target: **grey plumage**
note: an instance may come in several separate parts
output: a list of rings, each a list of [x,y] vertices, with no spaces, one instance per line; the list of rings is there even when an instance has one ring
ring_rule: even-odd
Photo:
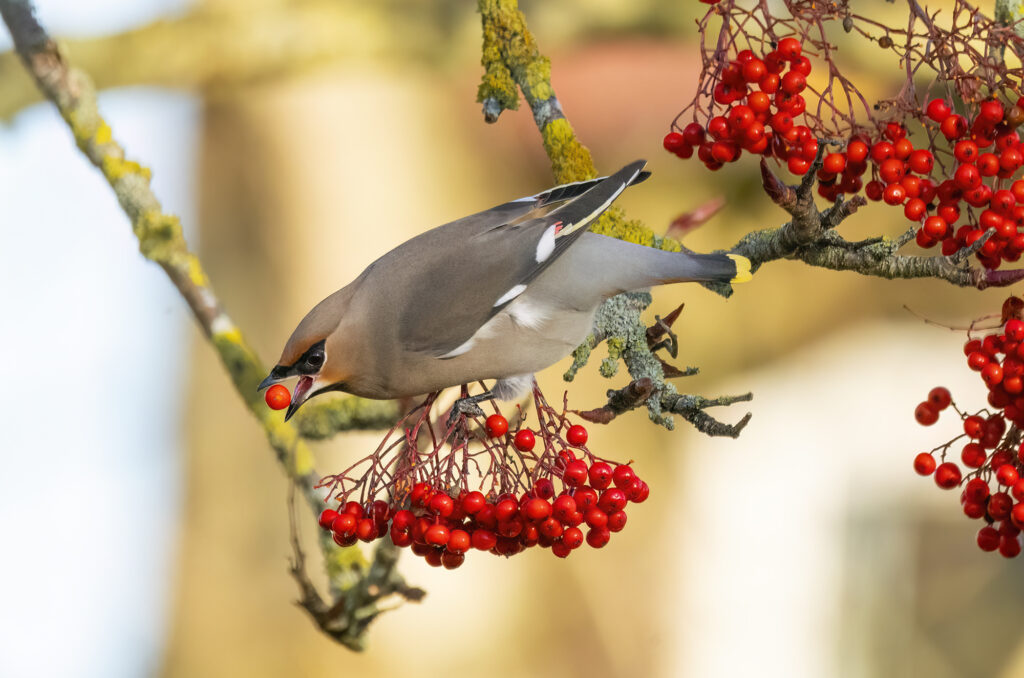
[[[627,186],[647,178],[640,160],[605,178],[562,186],[445,224],[407,241],[372,263],[355,281],[316,306],[295,330],[266,386],[294,371],[313,381],[304,385],[303,400],[325,390],[343,390],[375,399],[412,396],[480,379],[499,379],[498,394],[508,396],[530,382],[529,375],[563,358],[587,336],[599,303],[616,293],[671,282],[694,281],[727,281],[749,278],[749,264],[739,255],[702,255],[658,250],[587,232],[589,226]],[[326,359],[322,370],[308,376],[297,366],[309,348],[323,340]]]

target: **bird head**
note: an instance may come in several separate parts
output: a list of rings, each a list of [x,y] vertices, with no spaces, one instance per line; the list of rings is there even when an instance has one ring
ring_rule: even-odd
[[[336,293],[323,301],[307,314],[296,328],[286,344],[278,363],[258,386],[258,391],[293,377],[298,377],[298,381],[292,393],[291,402],[285,416],[285,421],[291,418],[304,402],[317,395],[330,391],[345,390],[347,351],[343,350],[345,337],[339,326],[347,299]]]

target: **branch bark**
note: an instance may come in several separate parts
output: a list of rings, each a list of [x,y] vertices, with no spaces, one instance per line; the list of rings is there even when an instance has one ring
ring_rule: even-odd
[[[165,212],[150,186],[150,170],[128,158],[98,111],[94,85],[85,73],[70,66],[56,45],[36,19],[30,0],[0,0],[0,15],[9,28],[21,61],[45,97],[57,107],[84,155],[102,172],[130,221],[143,256],[160,265],[189,306],[200,327],[212,345],[250,412],[259,420],[281,466],[315,515],[323,508],[323,496],[314,487],[320,478],[313,468],[313,454],[296,428],[284,422],[282,414],[269,409],[256,389],[266,370],[239,330],[222,307],[198,258],[187,248],[178,218]],[[350,398],[326,406],[306,417],[307,427],[319,437],[326,433],[323,419],[354,427],[361,424],[376,427],[397,411],[375,402]],[[357,548],[340,549],[324,534],[320,541],[328,566],[332,590],[341,593],[361,583],[360,577],[353,578],[354,571],[365,577],[374,568],[367,564]],[[331,562],[355,563],[344,572],[330,566]]]

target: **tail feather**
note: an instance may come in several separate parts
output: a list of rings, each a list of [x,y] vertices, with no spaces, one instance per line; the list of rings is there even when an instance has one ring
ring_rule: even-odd
[[[726,256],[733,260],[735,264],[736,272],[734,276],[730,281],[732,283],[740,283],[752,280],[751,264],[748,258],[744,256],[735,254],[727,254]]]
[[[734,283],[745,282],[751,280],[750,262],[745,256],[733,254],[698,254],[689,252],[675,253],[670,262],[667,258],[661,258],[664,273],[660,280],[661,284],[677,282],[723,282]]]
[[[538,207],[566,201],[578,197],[609,177],[599,177],[594,179],[560,185],[547,190],[535,195],[531,199],[536,201]],[[641,171],[632,181],[630,185],[638,184],[650,177],[651,173],[647,171]]]

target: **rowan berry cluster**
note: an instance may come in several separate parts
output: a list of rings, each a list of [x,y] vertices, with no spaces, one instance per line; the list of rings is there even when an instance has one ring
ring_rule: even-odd
[[[977,533],[977,544],[983,551],[997,551],[1009,559],[1021,553],[1021,531],[1024,527],[1024,447],[1021,440],[1024,421],[1024,322],[1018,316],[1005,321],[999,332],[977,339],[971,339],[963,346],[968,366],[979,373],[988,390],[988,402],[992,409],[970,414],[960,411],[952,401],[950,392],[945,387],[935,387],[915,409],[915,418],[922,425],[929,426],[937,421],[941,412],[951,408],[962,419],[963,433],[945,444],[929,452],[921,452],[914,459],[914,470],[922,476],[933,475],[936,484],[943,489],[963,488],[960,496],[963,513],[971,519],[982,519],[986,524]],[[966,439],[960,450],[960,463],[946,458],[953,447]]]
[[[1016,127],[1024,121],[1024,97],[1011,105],[992,98],[979,103],[972,120],[955,112],[948,101],[938,98],[929,102],[920,116],[925,122],[926,148],[915,148],[902,122],[889,121],[875,139],[864,133],[853,134],[842,150],[825,154],[816,176],[819,195],[835,203],[841,195],[864,193],[868,199],[903,208],[906,219],[917,225],[916,244],[927,249],[940,243],[945,256],[971,246],[990,229],[994,233],[977,251],[977,258],[986,268],[996,269],[1002,261],[1017,261],[1024,251],[1024,180],[1003,187],[1024,164],[1024,152]],[[795,122],[808,108],[803,93],[813,66],[796,38],[786,37],[761,60],[749,49],[743,50],[722,70],[713,90],[713,101],[726,107],[724,114],[711,117],[704,126],[695,120],[679,131],[670,131],[663,140],[664,147],[683,159],[695,154],[712,171],[739,159],[744,151],[779,160],[795,175],[805,175],[819,152],[819,141],[809,125]],[[952,171],[937,177],[934,151],[943,138],[956,165]],[[870,170],[871,179],[864,186],[862,177]]]
[[[603,461],[586,462],[569,449],[562,449],[549,476],[537,478],[529,489],[521,494],[472,491],[436,487],[427,482],[417,482],[406,495],[391,503],[377,499],[366,505],[350,500],[337,511],[328,508],[320,514],[319,525],[332,533],[338,545],[349,546],[360,540],[367,542],[389,535],[395,546],[408,547],[431,565],[454,569],[462,564],[470,548],[510,557],[534,546],[550,548],[553,554],[563,559],[585,542],[593,548],[601,548],[609,542],[611,533],[624,529],[627,519],[625,508],[629,502],[642,503],[649,495],[649,486],[625,463],[614,467]],[[513,437],[513,445],[522,451],[531,451],[537,438],[530,429],[520,429]],[[506,435],[509,423],[499,414],[487,418],[488,433],[494,437]],[[569,444],[582,447],[588,438],[586,428],[576,424],[566,432]],[[562,486],[557,496],[556,482]]]
[[[587,447],[589,435],[585,427],[570,421],[565,403],[559,412],[550,406],[538,389],[533,390],[537,424],[527,428],[522,407],[517,412],[515,428],[500,412],[488,416],[430,417],[435,393],[396,425],[374,453],[339,473],[324,478],[319,486],[328,488],[328,498],[338,503],[338,508],[324,510],[319,521],[339,545],[349,546],[360,540],[368,542],[388,536],[396,546],[407,547],[433,565],[454,569],[460,565],[471,548],[509,557],[535,545],[549,549],[563,559],[585,542],[598,549],[626,525],[626,504],[645,502],[651,490],[630,466],[594,456]],[[392,435],[401,428],[402,436]]]
[[[915,237],[919,247],[930,248],[941,242],[942,253],[947,256],[973,244],[989,230],[995,231],[976,254],[985,268],[996,269],[1002,261],[1017,261],[1024,250],[1024,234],[1018,231],[1024,224],[1024,180],[1006,184],[1024,163],[1024,155],[1016,128],[1024,119],[1024,98],[1008,106],[994,99],[981,102],[972,121],[953,111],[950,102],[934,98],[925,109],[926,125],[937,125],[939,134],[932,133],[932,147],[940,136],[950,145],[955,168],[940,177],[932,176],[936,161],[931,149],[915,149],[902,124],[888,123],[884,138],[870,145],[873,178],[864,188],[868,199],[902,207],[906,219],[920,226]],[[857,158],[864,154],[867,144],[862,138],[848,144],[845,155],[830,154],[819,174],[819,193],[834,200],[824,175],[831,162],[850,162],[851,148],[855,146]]]
[[[694,120],[681,131],[670,131],[663,140],[664,148],[684,159],[696,154],[708,169],[715,170],[740,158],[743,151],[783,160],[794,174],[805,174],[818,153],[818,142],[810,128],[794,122],[806,109],[806,101],[801,94],[807,86],[806,78],[811,72],[811,62],[802,52],[801,43],[793,37],[781,39],[776,48],[760,58],[750,49],[741,50],[723,71],[713,90],[713,101],[726,107],[724,114],[711,117],[705,125]]]

